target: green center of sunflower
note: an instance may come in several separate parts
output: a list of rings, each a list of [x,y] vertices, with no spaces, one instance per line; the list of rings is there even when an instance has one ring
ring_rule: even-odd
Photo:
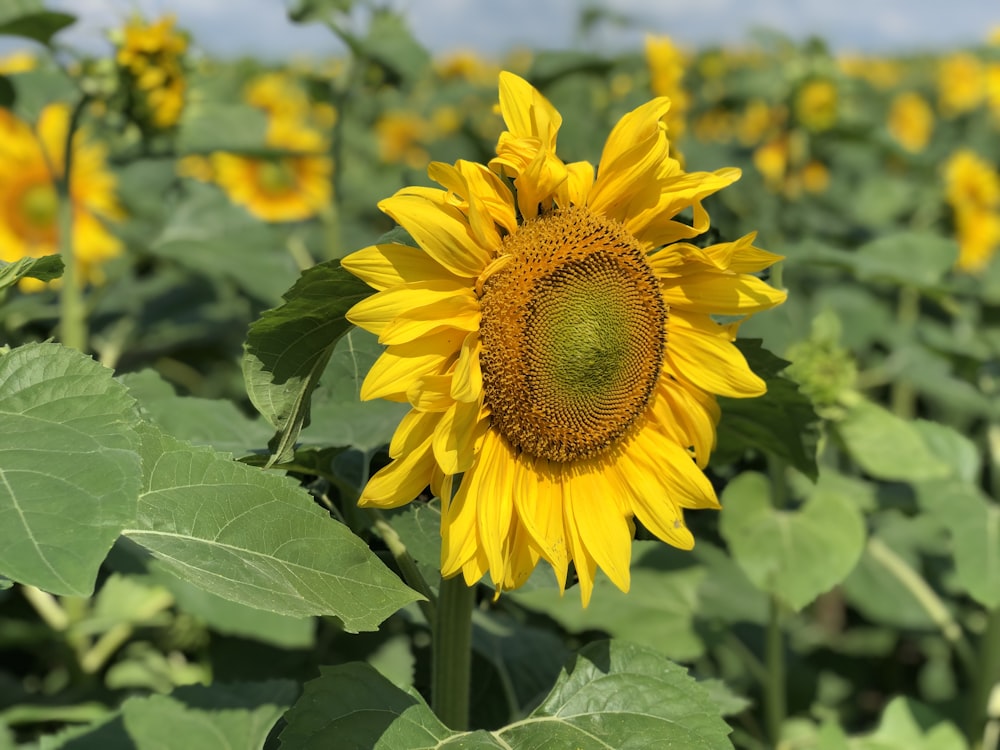
[[[58,198],[54,187],[50,184],[39,183],[30,186],[22,194],[20,204],[22,218],[27,226],[35,230],[49,228],[55,223],[58,211]]]
[[[484,396],[492,416],[492,425],[513,445],[529,455],[563,463],[598,456],[618,443],[648,406],[660,373],[665,348],[667,312],[657,280],[637,241],[618,224],[593,215],[583,207],[557,210],[528,223],[505,239],[503,251],[512,259],[483,282],[481,335]]]
[[[292,189],[296,183],[296,175],[292,165],[283,159],[270,159],[262,162],[258,168],[258,177],[260,186],[263,191],[270,194],[277,194],[286,192]]]

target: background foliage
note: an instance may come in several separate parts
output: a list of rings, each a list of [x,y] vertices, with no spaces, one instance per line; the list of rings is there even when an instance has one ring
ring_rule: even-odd
[[[0,712],[0,748],[199,747],[523,747],[545,742],[577,747],[819,748],[825,750],[997,748],[1000,732],[1000,265],[992,256],[1000,240],[1000,45],[896,58],[837,58],[818,40],[800,44],[762,34],[739,48],[680,51],[662,38],[631,54],[521,51],[500,62],[467,54],[434,60],[389,11],[350,15],[351,1],[299,0],[289,12],[296,22],[326,24],[351,53],[323,63],[278,65],[206,58],[169,23],[114,31],[115,55],[94,59],[60,47],[58,32],[75,21],[32,0],[7,1],[0,10],[0,33],[35,40],[33,54],[0,62],[0,296]],[[788,303],[743,325],[741,348],[770,387],[764,399],[724,402],[718,449],[708,469],[725,509],[690,515],[698,546],[685,554],[638,534],[629,594],[600,579],[588,610],[540,570],[524,588],[497,599],[481,585],[473,632],[472,733],[453,732],[427,706],[430,607],[439,557],[438,504],[430,496],[389,515],[360,510],[353,504],[401,415],[399,404],[359,402],[358,385],[380,349],[372,336],[349,328],[342,313],[368,289],[341,270],[336,259],[393,229],[375,204],[404,185],[425,183],[428,160],[488,159],[501,125],[493,110],[500,65],[536,83],[565,116],[559,147],[564,159],[597,161],[603,135],[623,113],[661,92],[673,97],[673,144],[691,170],[740,166],[743,180],[706,203],[714,221],[709,240],[758,231],[758,244],[787,257],[770,281],[789,290]],[[34,193],[15,191],[55,106],[94,152],[72,142],[76,173],[47,172]],[[414,592],[399,576],[421,570],[431,589]],[[604,18],[593,11],[581,19],[581,35]]]

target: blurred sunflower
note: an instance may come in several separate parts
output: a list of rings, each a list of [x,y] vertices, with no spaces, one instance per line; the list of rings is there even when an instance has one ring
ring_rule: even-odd
[[[892,101],[888,118],[888,127],[891,137],[905,149],[913,153],[919,153],[926,148],[934,128],[934,113],[929,103],[917,92],[905,92],[897,95]]]
[[[500,110],[506,124],[489,167],[472,162],[432,163],[428,175],[446,189],[409,186],[379,204],[420,246],[374,245],[345,258],[342,265],[378,291],[349,310],[348,320],[378,335],[387,348],[364,379],[362,397],[408,402],[412,407],[395,432],[389,450],[392,462],[372,477],[358,502],[387,509],[411,502],[427,484],[442,500],[442,576],[462,575],[470,585],[488,572],[499,591],[520,587],[541,559],[552,565],[562,588],[572,561],[579,578],[582,601],[588,603],[599,566],[620,589],[627,590],[634,518],[666,542],[687,550],[695,542],[683,519],[684,508],[718,508],[715,494],[703,471],[715,442],[716,396],[754,397],[766,390],[733,343],[739,322],[720,326],[712,315],[744,316],[779,304],[786,296],[753,276],[779,258],[753,246],[753,235],[703,248],[687,243],[710,227],[702,200],[740,178],[738,169],[688,173],[671,156],[664,121],[670,101],[659,97],[625,115],[608,136],[597,172],[589,162],[564,163],[555,153],[561,116],[540,93],[515,74],[500,74]],[[688,209],[692,224],[677,220]]]
[[[17,118],[8,110],[0,109],[0,260],[11,262],[24,257],[36,257],[57,253],[59,249],[58,204],[55,179],[63,173],[70,114],[69,106],[53,103],[42,110],[35,128]],[[117,200],[115,177],[107,170],[105,149],[101,145],[87,142],[82,133],[76,132],[72,144],[73,158],[69,189],[73,210],[72,247],[78,275],[83,280],[99,284],[104,278],[102,263],[122,252],[122,244],[105,226],[104,221],[122,218],[123,212]],[[32,290],[42,288],[44,284],[29,279],[22,287]]]
[[[38,61],[34,54],[26,50],[19,50],[8,54],[0,58],[0,74],[9,75],[32,71],[37,67]]]
[[[795,95],[794,110],[797,120],[808,130],[815,132],[827,130],[836,123],[838,112],[838,90],[836,84],[828,79],[820,78],[807,81],[797,91]]]
[[[959,256],[956,263],[956,269],[973,273],[983,270],[991,259],[1000,243],[1000,178],[995,167],[970,150],[963,149],[956,152],[949,158],[944,167],[946,198],[953,210],[956,235],[959,246]]]
[[[414,169],[424,167],[430,156],[422,144],[429,139],[431,128],[429,123],[421,116],[411,111],[389,110],[381,114],[375,124],[375,132],[378,140],[380,160],[390,164],[403,163]]]
[[[984,66],[977,56],[963,52],[950,55],[939,62],[937,76],[938,104],[943,116],[951,117],[974,110],[984,101],[986,83]]]
[[[332,161],[326,154],[327,144],[325,138],[317,131],[288,118],[279,118],[271,121],[268,128],[267,145],[277,151],[295,153],[282,153],[271,156],[250,156],[220,152],[210,155],[211,177],[227,194],[234,203],[241,205],[258,218],[271,222],[284,222],[304,220],[317,215],[330,202],[332,194],[331,177],[333,168]],[[190,174],[196,175],[199,167],[190,165]]]
[[[150,25],[136,17],[128,22],[118,39],[116,61],[122,73],[128,96],[128,108],[135,121],[143,127],[164,130],[175,126],[180,119],[184,106],[187,87],[183,66],[183,57],[187,49],[187,37],[174,29],[175,18],[167,15]]]
[[[672,140],[671,146],[675,148],[673,141],[682,137],[686,130],[686,118],[690,103],[690,94],[684,89],[685,57],[682,51],[666,36],[647,36],[645,40],[645,52],[651,79],[650,86],[654,96],[670,98],[670,108],[665,119],[667,130]],[[677,156],[676,149],[672,156]]]

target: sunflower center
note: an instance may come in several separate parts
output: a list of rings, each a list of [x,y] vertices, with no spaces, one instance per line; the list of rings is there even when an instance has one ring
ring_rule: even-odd
[[[279,160],[267,160],[261,163],[258,168],[258,178],[261,189],[268,194],[277,194],[284,193],[295,187],[296,177],[293,167],[285,159]]]
[[[616,445],[648,406],[661,369],[666,342],[666,310],[656,277],[637,241],[618,224],[596,216],[580,206],[555,211],[529,222],[505,239],[503,251],[512,259],[484,281],[481,308],[482,367],[485,400],[492,413],[492,425],[512,444],[529,455],[563,463],[596,456]]]
[[[51,184],[40,183],[31,185],[24,190],[20,202],[20,212],[23,221],[30,230],[42,230],[51,227],[56,221],[58,210],[58,199],[55,189]]]

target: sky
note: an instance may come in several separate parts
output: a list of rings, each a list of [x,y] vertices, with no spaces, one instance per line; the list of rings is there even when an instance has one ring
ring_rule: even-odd
[[[641,44],[645,33],[669,34],[678,44],[689,47],[746,41],[752,28],[772,28],[800,40],[817,33],[841,51],[900,52],[954,47],[982,43],[992,28],[1000,26],[1000,0],[730,0],[604,0],[600,6],[631,21],[622,29],[606,23],[599,34],[588,41],[588,49],[612,52]],[[198,47],[215,56],[251,55],[273,59],[328,56],[343,51],[331,33],[321,25],[299,26],[288,22],[284,0],[46,0],[46,7],[72,12],[80,18],[75,26],[59,35],[59,40],[88,52],[107,52],[104,30],[120,25],[135,10],[150,18],[169,12],[177,16],[179,26],[190,31]],[[379,0],[405,14],[417,39],[437,54],[469,48],[487,55],[499,55],[514,47],[565,49],[579,45],[576,24],[583,2],[569,0]]]

